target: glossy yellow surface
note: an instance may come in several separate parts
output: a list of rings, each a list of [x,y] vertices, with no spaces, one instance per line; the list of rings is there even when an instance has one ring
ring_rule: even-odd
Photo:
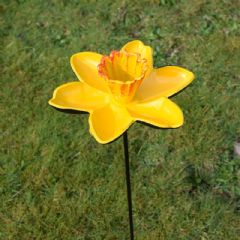
[[[72,67],[80,82],[72,82],[62,85],[55,89],[52,99],[49,100],[49,104],[57,108],[64,109],[70,109],[89,112],[90,114],[89,120],[90,132],[98,142],[104,144],[112,141],[126,131],[133,122],[139,120],[163,128],[176,128],[183,124],[183,114],[180,108],[167,97],[171,96],[184,88],[194,79],[194,74],[186,69],[175,66],[168,66],[156,69],[153,68],[152,48],[144,45],[140,40],[135,40],[128,43],[119,51],[114,51],[108,56],[104,56],[97,53],[89,52],[83,52],[72,55],[70,62]]]

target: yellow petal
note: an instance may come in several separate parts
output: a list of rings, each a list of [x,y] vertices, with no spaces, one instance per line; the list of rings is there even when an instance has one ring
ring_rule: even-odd
[[[145,58],[147,60],[147,64],[149,68],[147,71],[146,76],[152,71],[153,65],[152,48],[143,44],[142,42],[138,40],[134,40],[134,41],[129,42],[123,46],[121,50],[123,50],[130,53],[137,53],[141,55],[141,58]]]
[[[96,90],[96,89],[91,87],[84,83],[80,82],[69,82],[71,83],[64,84],[55,89],[55,90],[53,94],[53,98],[49,100],[49,104],[55,107],[62,109],[69,109],[90,112],[107,104],[109,98],[107,94],[101,91]]]
[[[183,114],[181,110],[177,105],[167,98],[163,97],[162,98],[154,99],[156,100],[140,103],[136,102],[130,103],[127,107],[132,117],[136,120],[142,121],[156,126],[158,127],[167,128],[175,128],[181,126],[183,123]]]
[[[91,113],[89,118],[90,132],[98,142],[103,144],[108,143],[114,140],[118,137],[125,131],[126,131],[133,122],[133,120],[130,115],[126,109],[126,108],[113,104],[109,104],[102,108],[96,110]]]
[[[163,96],[167,97],[172,95],[176,93],[186,87],[194,78],[194,74],[186,69],[180,67],[174,66],[165,66],[167,67],[157,68],[159,69],[154,69],[146,79],[144,79],[135,96],[135,100],[140,101],[146,101],[151,99],[155,99]]]
[[[70,62],[73,70],[77,76],[80,81],[84,82],[97,89],[105,92],[109,91],[106,83],[103,77],[99,75],[98,70],[98,65],[101,61],[102,55],[96,53],[90,52],[79,52],[81,53],[74,54],[71,58]]]

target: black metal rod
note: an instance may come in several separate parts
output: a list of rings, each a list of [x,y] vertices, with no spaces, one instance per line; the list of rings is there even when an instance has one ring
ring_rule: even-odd
[[[123,135],[124,154],[125,158],[125,168],[126,176],[127,194],[128,203],[129,221],[130,239],[130,240],[134,240],[134,234],[133,221],[132,204],[132,200],[131,183],[130,175],[129,164],[129,159],[128,142],[128,138],[127,131],[125,131],[125,132]]]

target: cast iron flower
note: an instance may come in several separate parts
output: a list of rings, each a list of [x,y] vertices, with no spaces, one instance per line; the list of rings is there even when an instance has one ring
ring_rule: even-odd
[[[177,128],[183,124],[183,114],[180,108],[167,97],[171,96],[184,88],[194,79],[194,74],[186,69],[175,66],[167,66],[155,69],[153,67],[152,49],[137,39],[128,43],[119,51],[112,51],[109,56],[105,56],[92,52],[81,52],[73,55],[70,60],[72,68],[80,81],[67,83],[60,86],[54,91],[52,99],[50,99],[49,104],[57,108],[64,109],[69,109],[81,111],[85,111],[90,113],[89,120],[90,132],[98,142],[104,144],[112,141],[124,133],[134,121],[141,121],[163,128]]]

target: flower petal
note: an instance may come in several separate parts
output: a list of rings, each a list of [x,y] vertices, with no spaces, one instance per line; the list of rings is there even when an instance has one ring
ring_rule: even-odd
[[[118,137],[125,131],[126,131],[133,122],[133,119],[128,112],[125,107],[122,107],[115,104],[109,104],[102,108],[96,110],[91,113],[89,118],[90,132],[98,142],[103,144],[108,143],[114,140]]]
[[[167,67],[163,67],[156,69],[154,69],[146,79],[144,79],[135,96],[135,100],[140,101],[146,101],[151,99],[155,99],[163,96],[167,97],[172,95],[176,93],[184,88],[189,84],[191,83],[194,78],[194,74],[186,69],[180,67],[174,66],[165,66]]]
[[[175,128],[181,126],[183,123],[183,114],[181,110],[177,105],[167,98],[163,97],[161,98],[155,99],[155,100],[142,103],[134,102],[128,105],[127,108],[129,111],[132,117],[136,120],[142,121],[159,127],[166,128]]]
[[[77,76],[80,81],[84,82],[97,89],[106,92],[108,92],[108,88],[106,83],[103,77],[100,76],[98,72],[98,67],[97,67],[101,60],[102,56],[103,55],[92,52],[79,52],[81,53],[74,54],[71,58],[70,62],[73,70]]]
[[[123,46],[121,50],[123,50],[130,53],[137,53],[141,55],[141,58],[145,58],[147,61],[148,66],[149,68],[146,74],[146,76],[152,71],[153,67],[153,61],[152,52],[152,48],[149,46],[144,45],[141,41],[137,40],[136,40],[129,42]]]
[[[62,109],[69,109],[90,112],[107,104],[108,100],[108,95],[91,87],[84,83],[78,82],[69,82],[71,83],[64,84],[55,89],[54,93],[53,94],[53,98],[49,100],[49,104],[55,107]]]

